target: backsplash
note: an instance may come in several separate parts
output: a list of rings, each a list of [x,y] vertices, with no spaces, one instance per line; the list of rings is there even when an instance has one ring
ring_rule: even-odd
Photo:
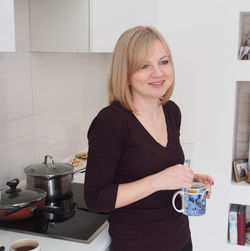
[[[87,130],[93,118],[101,108],[107,105],[107,79],[109,68],[111,61],[111,54],[99,53],[74,53],[0,53],[0,151],[1,165],[0,188],[4,188],[7,180],[18,178],[24,178],[24,168],[33,163],[42,162],[45,154],[49,154],[53,156],[56,161],[60,161],[78,152],[87,150]]]

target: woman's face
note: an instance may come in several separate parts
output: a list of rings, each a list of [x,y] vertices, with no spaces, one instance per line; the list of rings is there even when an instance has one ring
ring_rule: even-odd
[[[133,74],[130,79],[131,89],[132,96],[134,101],[139,98],[139,99],[143,98],[148,99],[154,99],[158,101],[160,97],[162,97],[173,83],[174,75],[174,71],[167,52],[162,44],[159,40],[155,40],[153,45],[148,56],[143,63],[138,71]]]

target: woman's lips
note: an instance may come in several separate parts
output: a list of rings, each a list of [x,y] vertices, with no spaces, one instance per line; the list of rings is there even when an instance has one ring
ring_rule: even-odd
[[[148,84],[154,87],[162,87],[164,84],[165,80],[161,80],[163,81],[153,82],[152,82]]]

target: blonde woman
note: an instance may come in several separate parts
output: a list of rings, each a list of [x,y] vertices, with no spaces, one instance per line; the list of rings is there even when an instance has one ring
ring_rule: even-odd
[[[179,140],[181,120],[181,113],[178,107],[174,102],[169,100],[174,88],[174,66],[170,50],[163,36],[153,27],[138,26],[128,30],[122,34],[118,41],[114,51],[110,73],[108,87],[109,101],[110,105],[100,111],[90,126],[88,133],[89,147],[87,167],[85,181],[85,198],[88,208],[94,212],[109,212],[109,232],[112,240],[111,251],[192,251],[192,244],[188,217],[175,211],[172,206],[171,202],[173,194],[179,189],[191,187],[193,181],[206,183],[209,199],[211,192],[212,179],[209,175],[194,174],[192,170],[184,165],[184,155]],[[177,206],[181,204],[179,199]]]

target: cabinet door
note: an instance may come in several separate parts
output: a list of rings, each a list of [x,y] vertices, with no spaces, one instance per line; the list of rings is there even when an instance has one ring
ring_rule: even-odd
[[[15,51],[15,36],[14,17],[14,1],[12,0],[0,0],[0,51]]]
[[[30,0],[30,18],[31,40],[31,51],[57,52],[89,52],[89,0]]]
[[[98,0],[92,0],[90,7],[90,47],[91,51],[96,52],[112,52],[119,36],[127,29],[139,25],[155,25],[155,17],[156,1],[154,0]]]

